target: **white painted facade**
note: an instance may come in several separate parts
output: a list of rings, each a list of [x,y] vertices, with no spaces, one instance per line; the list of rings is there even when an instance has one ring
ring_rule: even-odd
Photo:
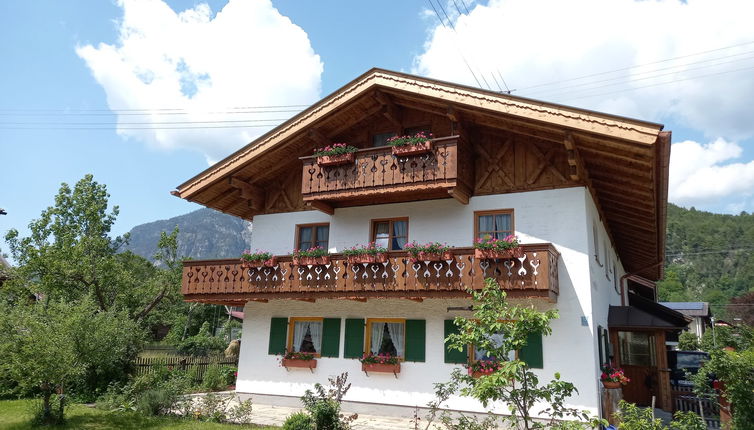
[[[564,380],[574,382],[580,392],[570,403],[597,413],[599,408],[599,363],[596,331],[598,326],[607,327],[608,305],[621,305],[614,278],[623,274],[623,269],[609,241],[590,194],[582,187],[472,197],[468,206],[449,199],[336,209],[333,216],[314,211],[255,216],[251,247],[286,255],[294,248],[296,224],[330,222],[329,244],[332,253],[354,245],[369,243],[371,219],[409,217],[409,241],[427,242],[437,241],[460,247],[472,247],[474,231],[474,212],[482,210],[513,209],[516,234],[522,243],[552,242],[561,254],[559,264],[559,296],[555,304],[539,299],[520,301],[533,304],[539,309],[557,308],[561,317],[552,323],[553,334],[543,338],[544,368],[536,370],[542,381],[550,380],[555,372],[560,372]],[[314,303],[286,300],[272,300],[268,303],[250,302],[246,304],[237,388],[242,393],[299,397],[316,382],[326,383],[328,377],[347,371],[353,385],[345,400],[412,407],[423,406],[433,397],[433,383],[447,381],[450,373],[457,365],[444,363],[443,321],[458,315],[469,316],[468,312],[447,312],[447,306],[468,306],[467,299],[427,299],[421,303],[398,299],[372,299],[365,303],[340,300],[318,300]],[[426,319],[426,363],[404,363],[397,378],[388,374],[363,375],[358,359],[343,359],[345,318],[381,318]],[[306,369],[287,370],[279,365],[279,357],[267,354],[271,317],[310,317],[341,318],[340,358],[320,358],[313,373]],[[465,397],[451,400],[448,407],[455,410],[484,411],[481,404]],[[598,237],[600,263],[595,259],[594,236],[595,229]]]

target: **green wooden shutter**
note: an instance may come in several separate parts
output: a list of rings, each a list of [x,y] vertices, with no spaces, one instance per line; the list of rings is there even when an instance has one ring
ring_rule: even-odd
[[[322,357],[339,357],[339,349],[341,318],[323,318],[321,354]]]
[[[519,352],[519,358],[527,364],[531,368],[543,368],[543,348],[542,335],[539,333],[533,333],[528,335],[527,339],[527,343]]]
[[[288,318],[277,318],[273,317],[271,320],[270,329],[270,336],[269,341],[268,354],[275,355],[284,354],[286,349],[287,340]]]
[[[361,358],[364,353],[364,337],[365,319],[346,319],[345,324],[344,358]]]
[[[425,362],[426,330],[426,320],[406,320],[405,327],[405,360],[415,362]]]
[[[448,347],[447,342],[445,345],[445,363],[449,363],[464,364],[468,362],[467,349],[466,345],[460,352],[456,349],[452,349]],[[454,320],[444,320],[444,339],[448,337],[451,334],[455,334],[459,333],[459,328],[454,324]]]

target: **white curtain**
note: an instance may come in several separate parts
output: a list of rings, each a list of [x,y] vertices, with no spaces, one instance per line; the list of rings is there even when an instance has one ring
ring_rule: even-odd
[[[393,221],[393,231],[394,241],[392,249],[396,250],[403,249],[405,245],[408,241],[407,234],[407,221]]]
[[[478,231],[480,238],[484,238],[484,236],[490,232],[494,231],[493,216],[491,215],[484,215],[478,217]]]
[[[497,239],[504,239],[507,234],[507,232],[512,230],[510,222],[510,215],[506,214],[500,214],[495,216],[495,229],[498,233],[497,234]]]
[[[321,353],[322,333],[322,324],[319,322],[310,322],[309,327],[311,338],[316,353]]]
[[[302,322],[296,321],[294,325],[294,330],[293,343],[292,347],[294,352],[299,352],[306,333],[306,331],[309,326],[309,322]]]
[[[396,350],[396,355],[400,357],[404,356],[405,345],[404,328],[403,323],[387,323],[388,332],[392,340],[394,346]]]
[[[384,323],[378,323],[372,323],[371,336],[371,343],[370,347],[372,354],[378,354],[383,340],[384,330]]]

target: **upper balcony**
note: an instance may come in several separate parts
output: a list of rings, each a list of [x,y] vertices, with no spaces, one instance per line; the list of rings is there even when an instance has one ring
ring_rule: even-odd
[[[302,193],[304,202],[318,209],[331,213],[333,207],[372,204],[378,197],[380,202],[394,202],[453,197],[467,205],[471,190],[468,179],[473,169],[463,163],[470,163],[467,154],[463,154],[463,145],[459,145],[459,136],[451,136],[432,140],[432,150],[424,154],[409,156],[394,156],[390,145],[359,150],[355,154],[355,161],[346,165],[334,166],[319,166],[315,156],[302,157],[303,164]]]
[[[274,299],[292,299],[310,301],[318,299],[348,299],[364,301],[370,298],[403,298],[420,301],[425,298],[450,297],[467,297],[469,289],[482,290],[485,278],[493,278],[513,297],[541,297],[553,302],[558,299],[558,267],[559,253],[551,243],[522,245],[524,252],[523,258],[488,260],[476,259],[472,248],[454,248],[452,259],[434,262],[410,262],[405,251],[389,252],[387,262],[351,264],[340,254],[333,254],[330,265],[294,266],[290,256],[278,256],[275,267],[243,268],[239,259],[186,261],[183,268],[182,293],[186,300],[229,305],[242,305],[248,301],[266,301]]]

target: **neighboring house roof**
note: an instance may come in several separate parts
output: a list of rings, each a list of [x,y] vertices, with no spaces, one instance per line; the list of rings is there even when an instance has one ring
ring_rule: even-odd
[[[712,315],[710,309],[708,302],[661,302],[660,304],[669,308],[680,312],[687,316],[696,317],[698,316],[703,317],[708,317]]]
[[[366,118],[383,114],[386,106],[380,102],[381,96],[388,96],[394,105],[466,121],[470,124],[492,128],[530,137],[567,148],[572,177],[590,190],[626,270],[653,280],[661,278],[664,258],[670,136],[659,124],[581,109],[376,68],[370,70],[346,85],[179,186],[172,193],[178,197],[247,219],[265,211],[251,204],[241,204],[234,180],[245,182],[262,191],[282,178],[291,178],[292,162],[309,155],[319,143],[312,135],[333,139],[347,129],[357,127]],[[275,200],[296,198],[275,191]]]

